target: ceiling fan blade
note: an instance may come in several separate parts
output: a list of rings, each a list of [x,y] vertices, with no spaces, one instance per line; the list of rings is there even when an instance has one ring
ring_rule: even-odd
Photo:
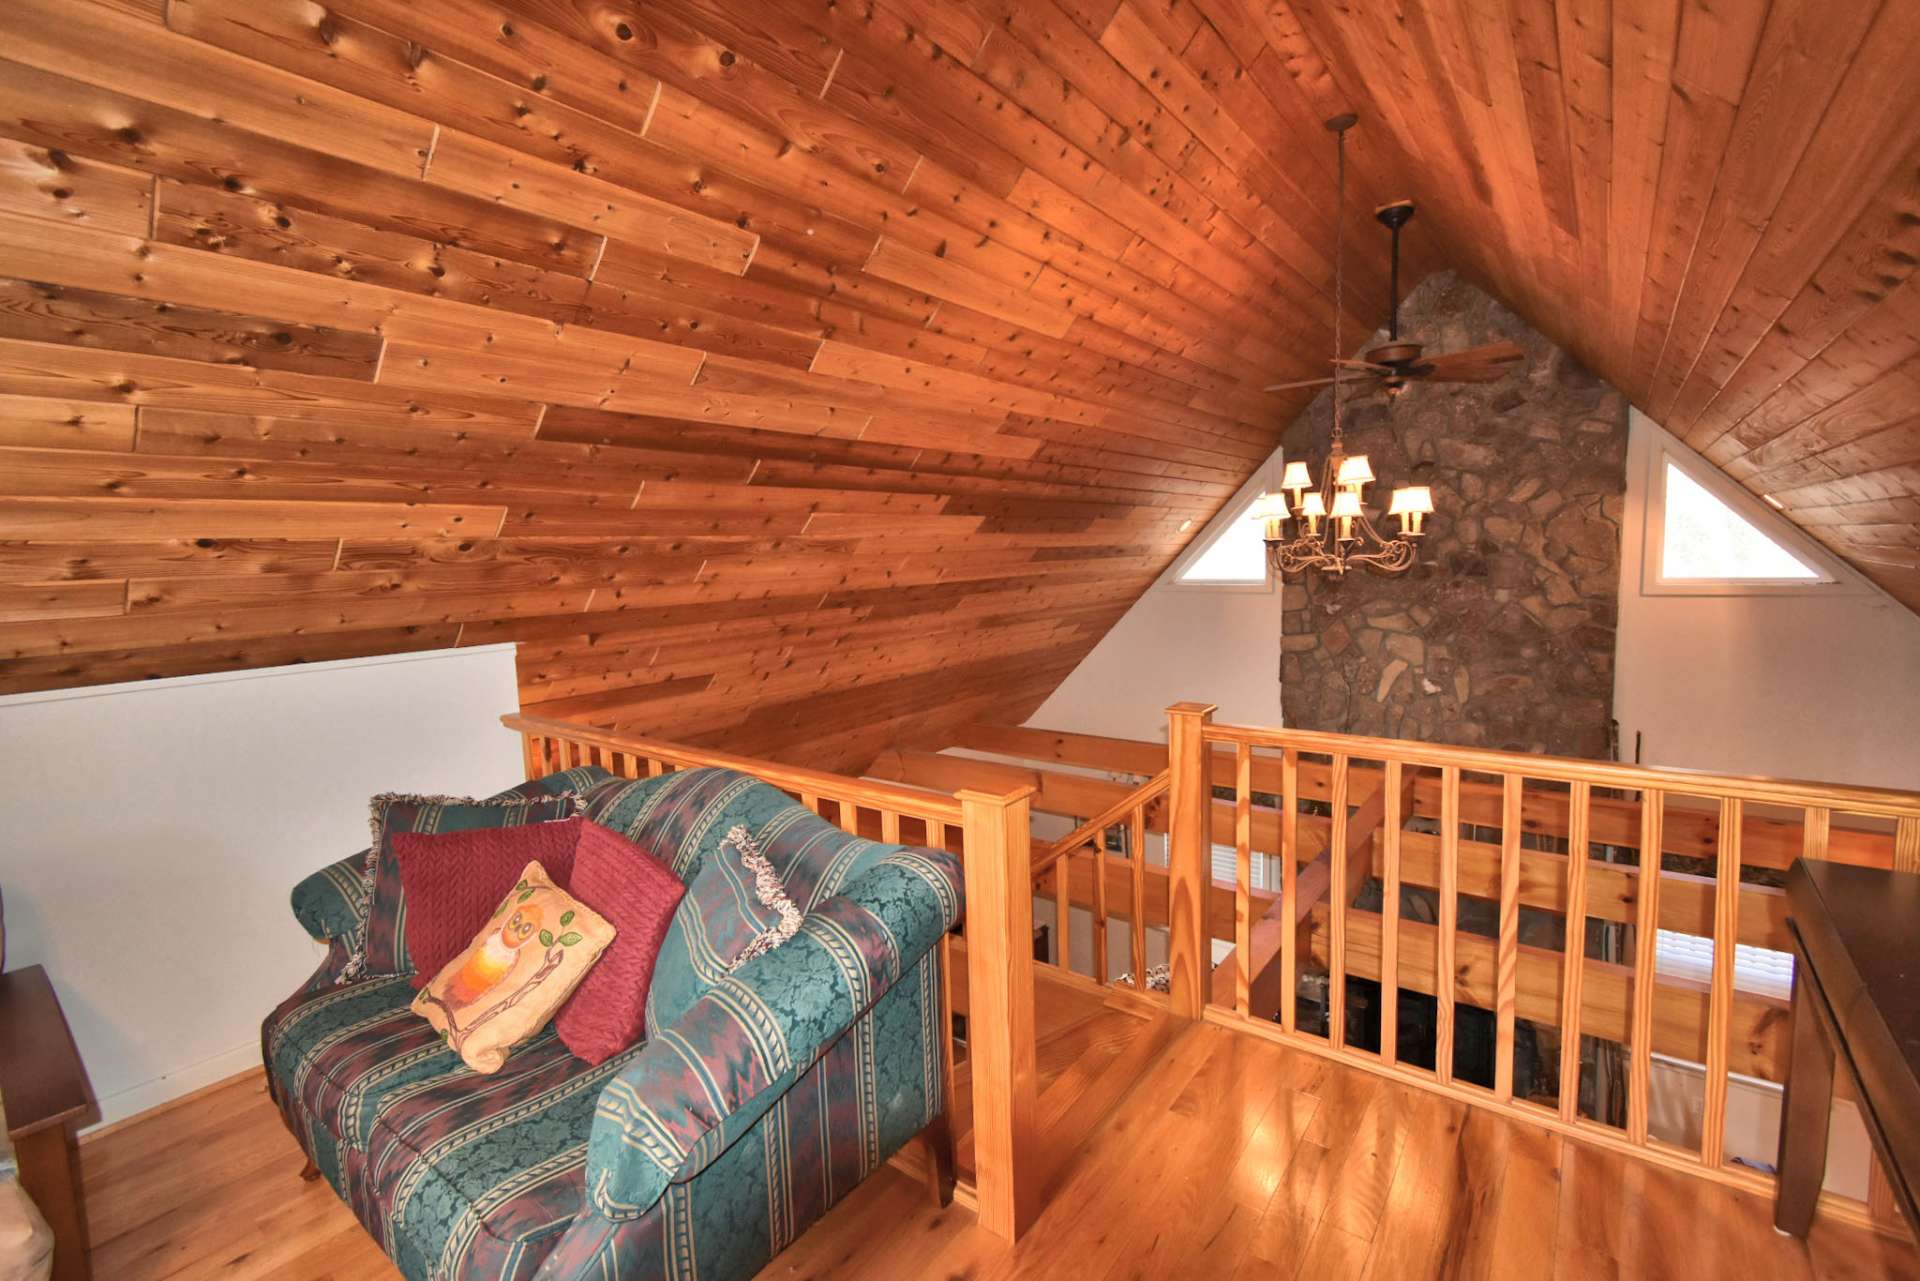
[[[1511,370],[1505,366],[1459,366],[1442,369],[1431,369],[1427,372],[1414,371],[1422,381],[1437,383],[1492,383],[1502,380]]]
[[[1332,363],[1342,367],[1365,370],[1378,373],[1385,373],[1392,372],[1391,366],[1360,360],[1336,359]]]
[[[1269,385],[1262,389],[1269,392],[1328,385],[1336,383],[1345,384],[1375,381],[1370,377],[1328,377]]]
[[[1436,373],[1450,372],[1452,366],[1482,366],[1514,363],[1523,359],[1525,354],[1521,348],[1510,342],[1502,342],[1479,347],[1437,354],[1427,357],[1423,363],[1432,366]]]

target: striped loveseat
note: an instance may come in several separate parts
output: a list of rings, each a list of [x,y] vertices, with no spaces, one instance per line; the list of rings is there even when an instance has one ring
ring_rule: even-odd
[[[330,950],[320,970],[266,1019],[262,1038],[270,1091],[309,1159],[411,1281],[512,1278],[696,1278],[719,1281],[748,1278],[943,1110],[937,1036],[939,939],[962,913],[960,866],[948,853],[881,844],[845,834],[768,785],[729,770],[697,769],[631,782],[588,767],[513,788],[522,797],[580,791],[586,816],[649,846],[688,882],[734,824],[747,825],[806,915],[793,939],[711,983],[674,1024],[596,1068],[571,1057],[550,1028],[516,1049],[498,1074],[475,1075],[408,1006],[414,992],[406,977],[341,981],[362,895],[357,856],[316,873],[295,890],[295,915]]]

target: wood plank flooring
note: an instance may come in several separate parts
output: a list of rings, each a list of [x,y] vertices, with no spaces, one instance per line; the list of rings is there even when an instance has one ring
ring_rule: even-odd
[[[1093,1278],[1114,1281],[1194,1277],[1384,1281],[1435,1278],[1865,1281],[1870,1278],[1920,1279],[1920,1263],[1909,1246],[1822,1223],[1806,1245],[1772,1233],[1766,1202],[1587,1148],[1213,1025],[1174,1025],[1095,1000],[1078,1002],[1046,1056],[1042,1107],[1063,1147],[1048,1208],[1025,1240],[1010,1248],[980,1231],[965,1208],[932,1209],[918,1180],[883,1169],[764,1270],[762,1281],[822,1278]],[[300,1157],[253,1073],[85,1143],[84,1155],[99,1277],[123,1281],[256,1281],[389,1281],[397,1275],[326,1187],[297,1180]]]

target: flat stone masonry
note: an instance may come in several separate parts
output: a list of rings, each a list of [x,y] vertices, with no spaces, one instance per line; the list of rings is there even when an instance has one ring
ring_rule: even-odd
[[[1429,277],[1401,305],[1401,333],[1436,353],[1511,339],[1528,353],[1515,372],[1495,384],[1414,384],[1392,402],[1382,393],[1348,397],[1343,406],[1348,450],[1369,454],[1378,481],[1368,489],[1370,514],[1384,534],[1398,527],[1384,512],[1394,486],[1430,484],[1436,508],[1414,569],[1391,579],[1358,570],[1339,582],[1315,571],[1287,581],[1281,666],[1283,711],[1288,726],[1590,758],[1609,756],[1628,410],[1626,399],[1483,292],[1449,272]],[[1331,393],[1323,392],[1286,432],[1287,458],[1304,458],[1320,476],[1331,430]]]

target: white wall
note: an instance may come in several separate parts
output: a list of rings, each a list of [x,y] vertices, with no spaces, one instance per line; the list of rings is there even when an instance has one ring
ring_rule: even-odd
[[[0,886],[5,892],[8,968],[44,963],[60,997],[107,1121],[129,1115],[256,1064],[260,1020],[313,970],[320,953],[289,913],[288,892],[302,876],[367,844],[367,798],[381,790],[482,795],[513,785],[523,774],[518,740],[496,718],[518,707],[512,645],[500,645],[0,698]]]
[[[1276,585],[1260,590],[1179,585],[1174,581],[1185,556],[1159,578],[1025,723],[1033,726],[1144,740],[1164,741],[1167,706],[1182,700],[1217,703],[1217,721],[1272,726],[1282,724],[1279,670],[1282,596]],[[1189,545],[1203,548],[1248,495],[1267,487],[1271,476],[1277,476],[1281,456],[1278,449],[1226,507]]]
[[[1631,414],[1615,693],[1623,755],[1631,760],[1637,731],[1646,764],[1920,790],[1920,619],[1843,564],[1831,563],[1839,584],[1794,595],[1681,596],[1648,594],[1643,585],[1650,469],[1660,441],[1685,449],[1637,410]],[[1797,534],[1786,520],[1756,500],[1740,509],[1765,531],[1790,542]]]

